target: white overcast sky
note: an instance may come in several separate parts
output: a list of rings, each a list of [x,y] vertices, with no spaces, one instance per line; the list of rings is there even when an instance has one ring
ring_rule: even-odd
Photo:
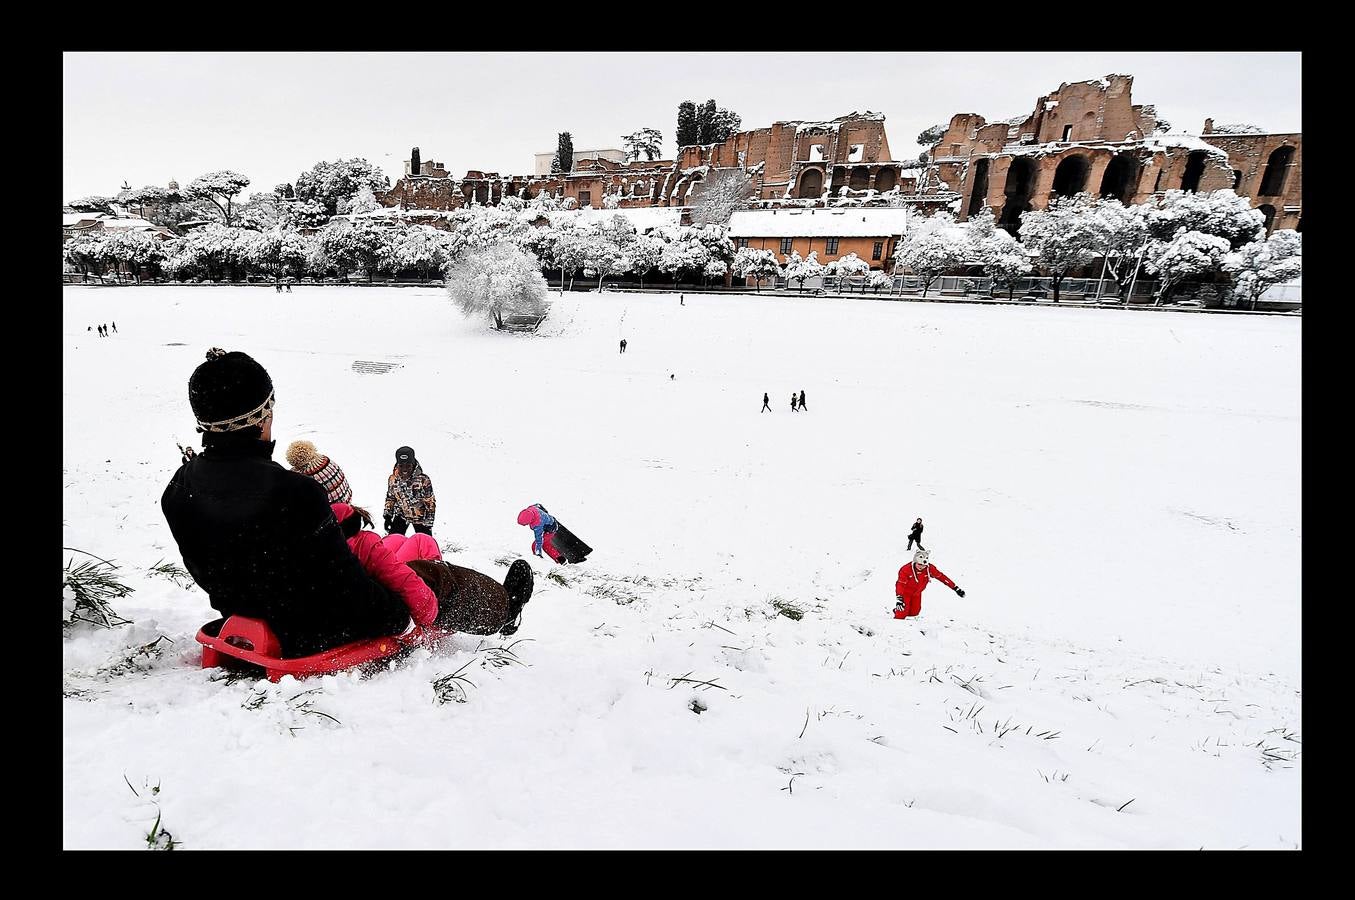
[[[1031,112],[1037,97],[1067,83],[1117,73],[1134,75],[1133,102],[1154,104],[1175,129],[1198,134],[1207,115],[1222,123],[1251,122],[1272,131],[1301,131],[1301,54],[1256,52],[1084,53],[1044,51],[1027,53],[826,52],[822,53],[66,53],[63,64],[63,198],[115,194],[125,180],[135,187],[176,179],[183,185],[204,172],[231,168],[252,179],[246,194],[289,181],[321,159],[362,157],[382,167],[394,183],[412,146],[420,146],[422,159],[442,161],[456,177],[471,169],[530,175],[536,152],[554,152],[558,131],[571,131],[575,150],[621,147],[621,136],[648,125],[663,132],[665,158],[671,158],[677,106],[683,99],[713,99],[741,115],[745,128],[764,127],[778,120],[820,120],[867,109],[883,113],[894,158],[917,156],[916,134],[958,112],[976,112],[993,121]]]

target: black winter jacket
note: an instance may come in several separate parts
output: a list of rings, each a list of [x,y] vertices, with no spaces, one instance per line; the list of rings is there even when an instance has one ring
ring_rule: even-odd
[[[286,657],[307,655],[355,640],[399,633],[409,624],[409,613],[402,599],[368,576],[348,546],[333,515],[324,489],[311,478],[289,471],[270,459],[274,443],[226,434],[208,436],[206,449],[181,465],[161,498],[162,509],[189,573],[223,617],[237,614],[265,619],[279,638]]]

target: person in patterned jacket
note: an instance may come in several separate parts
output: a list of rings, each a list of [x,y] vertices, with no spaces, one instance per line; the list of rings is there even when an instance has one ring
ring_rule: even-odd
[[[286,458],[292,470],[315,480],[326,490],[328,500],[331,504],[338,503],[350,504],[352,499],[352,490],[342,469],[328,457],[319,453],[314,444],[310,441],[298,440],[291,443],[286,450]]]
[[[436,509],[436,503],[431,480],[423,471],[412,449],[403,445],[396,452],[396,464],[388,480],[388,488],[383,511],[387,533],[405,534],[409,526],[413,526],[415,532],[431,535]]]

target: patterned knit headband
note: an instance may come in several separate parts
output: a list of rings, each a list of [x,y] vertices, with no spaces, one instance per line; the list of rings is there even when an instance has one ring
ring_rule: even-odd
[[[198,432],[230,432],[261,424],[272,416],[272,410],[275,404],[275,392],[271,390],[269,396],[261,405],[250,411],[239,416],[215,422],[206,422],[198,419]]]

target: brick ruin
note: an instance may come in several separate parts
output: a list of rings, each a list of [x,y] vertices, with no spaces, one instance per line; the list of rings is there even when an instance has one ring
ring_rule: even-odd
[[[1300,172],[1301,134],[1252,135],[1217,135],[1208,119],[1201,137],[1158,134],[1155,107],[1131,103],[1132,76],[1110,75],[1102,79],[1060,85],[1059,89],[1040,98],[1029,116],[993,123],[974,113],[956,114],[932,150],[938,179],[962,198],[958,217],[963,220],[990,208],[1002,226],[1014,230],[1023,211],[1045,209],[1052,198],[1087,192],[1137,205],[1166,190],[1209,191],[1231,188],[1247,197],[1267,215],[1267,228],[1297,228],[1301,217]]]
[[[1087,192],[1137,205],[1168,189],[1207,191],[1232,188],[1266,214],[1267,228],[1301,228],[1301,134],[1222,134],[1207,119],[1202,136],[1159,133],[1155,107],[1132,103],[1132,76],[1110,75],[1102,79],[1064,84],[1038,100],[1029,115],[992,123],[976,113],[957,113],[932,149],[929,165],[892,160],[882,114],[854,112],[826,122],[787,121],[736,133],[718,144],[682,146],[673,160],[619,162],[604,158],[580,160],[570,172],[540,176],[471,171],[458,180],[439,162],[406,161],[405,176],[377,198],[383,205],[426,210],[451,210],[475,204],[497,204],[510,195],[531,199],[544,193],[598,209],[611,197],[618,208],[687,206],[700,197],[703,182],[720,170],[741,170],[751,177],[758,206],[899,205],[956,209],[960,221],[990,208],[1002,226],[1015,231],[1021,212],[1044,209],[1052,198]]]

